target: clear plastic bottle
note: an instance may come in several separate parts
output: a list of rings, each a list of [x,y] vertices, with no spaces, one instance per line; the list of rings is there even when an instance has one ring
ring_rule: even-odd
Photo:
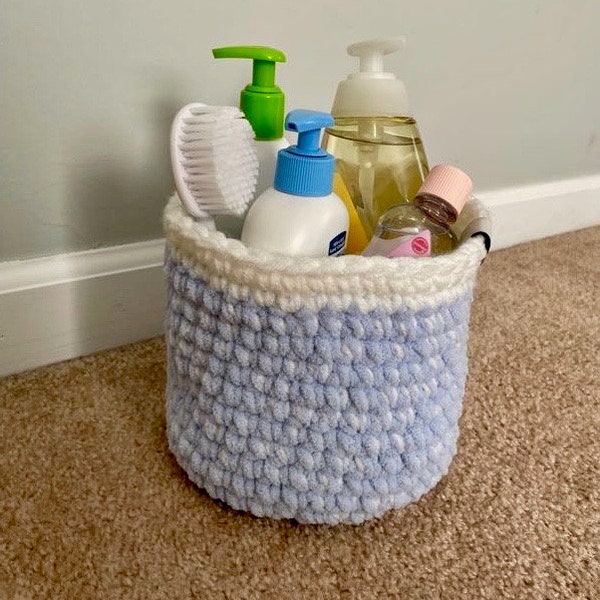
[[[449,165],[438,165],[431,170],[416,195],[414,204],[404,204],[391,208],[380,218],[373,237],[362,255],[369,256],[381,255],[389,257],[410,256],[426,256],[446,253],[451,251],[456,247],[457,239],[451,228],[472,192],[473,186],[470,177],[459,169]]]
[[[416,121],[410,114],[405,86],[394,74],[383,72],[383,56],[396,51],[405,46],[403,37],[384,40],[372,40],[348,46],[348,55],[360,57],[359,71],[350,75],[339,84],[332,110],[335,121],[334,126],[327,128],[323,140],[323,147],[336,157],[336,178],[334,182],[334,190],[345,187],[357,211],[366,234],[369,239],[380,216],[391,207],[403,203],[411,202],[428,172],[428,164]]]

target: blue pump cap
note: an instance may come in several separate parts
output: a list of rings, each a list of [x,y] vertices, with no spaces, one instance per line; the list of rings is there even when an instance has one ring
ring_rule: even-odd
[[[335,161],[333,156],[319,147],[321,128],[334,125],[334,120],[330,114],[316,111],[299,109],[289,112],[285,120],[285,130],[298,132],[297,144],[281,150],[278,155],[274,181],[274,188],[279,191],[294,195],[311,197],[326,196],[332,192]]]

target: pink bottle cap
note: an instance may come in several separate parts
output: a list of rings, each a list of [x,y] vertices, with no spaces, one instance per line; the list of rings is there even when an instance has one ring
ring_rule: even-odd
[[[456,210],[458,215],[471,195],[473,188],[473,184],[469,176],[461,170],[450,165],[437,165],[431,169],[417,193],[417,197],[424,195],[431,195],[440,198],[448,203]]]

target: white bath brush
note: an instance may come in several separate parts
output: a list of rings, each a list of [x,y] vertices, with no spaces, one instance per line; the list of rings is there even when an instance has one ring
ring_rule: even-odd
[[[217,215],[242,215],[253,196],[256,186],[259,166],[252,127],[238,108],[229,106],[210,106],[199,102],[184,106],[175,117],[171,131],[171,161],[177,192],[185,208],[193,217],[205,219]]]

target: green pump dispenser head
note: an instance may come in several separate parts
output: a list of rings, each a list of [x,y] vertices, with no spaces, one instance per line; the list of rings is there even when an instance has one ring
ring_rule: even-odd
[[[286,58],[283,52],[274,48],[259,46],[234,46],[212,49],[214,58],[244,58],[253,60],[253,66],[252,83],[247,85],[242,91],[240,97],[240,107],[251,124],[257,140],[268,140],[279,139],[283,137],[284,106],[284,95],[281,89],[275,85],[275,62],[286,62]]]

